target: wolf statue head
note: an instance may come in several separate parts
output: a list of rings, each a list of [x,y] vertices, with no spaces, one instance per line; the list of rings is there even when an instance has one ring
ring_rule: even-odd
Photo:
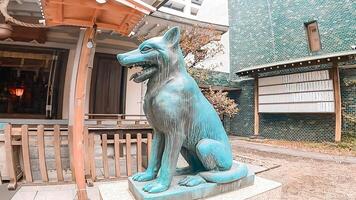
[[[119,62],[122,66],[131,67],[141,67],[142,70],[132,75],[130,79],[137,83],[142,82],[146,80],[150,80],[150,82],[158,82],[163,81],[172,76],[174,76],[174,72],[182,72],[186,71],[185,64],[182,52],[179,45],[180,37],[180,31],[178,27],[174,27],[167,31],[163,36],[159,37],[155,37],[147,40],[140,44],[138,48],[132,51],[122,54],[118,54],[117,58]]]

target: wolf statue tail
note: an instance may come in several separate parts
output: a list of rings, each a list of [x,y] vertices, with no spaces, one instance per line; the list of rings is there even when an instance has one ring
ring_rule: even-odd
[[[248,174],[248,169],[246,164],[240,163],[233,163],[231,168],[229,170],[223,171],[208,171],[199,173],[200,176],[208,182],[219,183],[229,183],[243,178],[247,176]]]

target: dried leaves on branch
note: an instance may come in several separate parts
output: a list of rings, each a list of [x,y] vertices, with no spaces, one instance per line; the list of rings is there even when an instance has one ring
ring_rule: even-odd
[[[187,64],[187,69],[190,74],[196,81],[201,83],[206,81],[209,77],[209,71],[216,69],[219,65],[219,63],[213,62],[204,62],[211,58],[212,58],[218,54],[225,52],[222,43],[220,42],[221,36],[219,32],[209,28],[194,27],[190,30],[187,30],[182,33],[180,44]]]
[[[223,53],[223,46],[220,41],[221,37],[220,33],[210,28],[195,27],[182,33],[180,45],[184,54],[187,65],[187,69],[191,76],[199,83],[205,82],[209,77],[209,71],[213,70],[220,64],[212,62],[208,63],[203,61],[205,61],[215,56],[220,53]],[[237,105],[234,100],[228,97],[228,93],[220,91],[215,91],[210,88],[202,91],[205,96],[214,107],[220,117],[225,115],[231,117],[237,114],[238,110]]]
[[[239,112],[237,105],[234,100],[228,97],[228,93],[220,90],[219,91],[215,91],[210,88],[208,89],[203,91],[204,96],[206,97],[220,116],[223,115],[225,115],[231,117],[237,114],[238,110]]]

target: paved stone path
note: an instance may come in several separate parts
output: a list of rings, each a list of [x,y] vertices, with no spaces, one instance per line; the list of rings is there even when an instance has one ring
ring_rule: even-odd
[[[233,144],[242,148],[253,149],[259,151],[274,153],[292,156],[299,157],[309,158],[311,159],[327,161],[333,161],[339,163],[343,163],[356,164],[356,157],[348,156],[343,156],[324,154],[326,153],[313,152],[301,150],[286,148],[270,145],[258,143],[246,141],[237,139],[238,138],[233,136],[229,138]]]

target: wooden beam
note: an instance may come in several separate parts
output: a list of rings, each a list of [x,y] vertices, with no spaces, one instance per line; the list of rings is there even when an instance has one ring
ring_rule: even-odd
[[[84,142],[83,138],[84,132],[84,118],[86,91],[86,85],[88,70],[88,65],[90,58],[91,49],[86,46],[89,40],[92,39],[95,33],[95,28],[87,28],[84,35],[82,46],[80,53],[80,57],[78,70],[76,75],[75,94],[74,111],[73,134],[73,150],[74,162],[75,178],[78,190],[77,195],[79,200],[87,200],[88,198],[86,190],[85,176],[84,159]]]
[[[258,118],[260,118],[258,110],[258,103],[259,105],[258,96],[258,78],[256,75],[255,79],[254,90],[254,135],[257,136],[259,135],[259,123],[260,119]]]
[[[4,51],[0,51],[0,57],[10,58],[27,59],[44,60],[51,60],[59,58],[57,57],[59,56],[55,56],[48,54],[37,54],[26,52],[27,53],[21,52]]]
[[[341,140],[342,119],[341,100],[340,84],[339,69],[337,63],[334,63],[333,66],[331,75],[332,75],[333,84],[334,90],[334,97],[335,115],[335,142],[340,142]]]

